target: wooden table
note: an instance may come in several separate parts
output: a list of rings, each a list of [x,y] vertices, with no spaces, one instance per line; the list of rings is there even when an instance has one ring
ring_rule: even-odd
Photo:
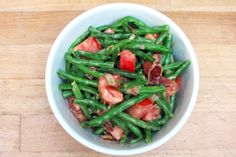
[[[53,42],[58,34],[67,23],[82,12],[93,7],[113,1],[97,0],[79,0],[37,0],[33,1],[27,0],[0,0],[0,118],[0,157],[37,157],[41,156],[45,157],[52,156],[54,157],[101,156],[105,155],[93,151],[83,146],[70,137],[62,128],[57,121],[51,111],[46,97],[44,79],[45,66],[48,54]],[[197,103],[192,115],[187,123],[177,135],[171,140],[159,148],[139,156],[178,157],[199,157],[203,156],[212,157],[231,157],[236,156],[236,72],[236,0],[153,0],[149,1],[139,0],[137,2],[154,8],[162,11],[176,22],[184,31],[190,39],[196,51],[200,67],[201,82],[199,94]]]

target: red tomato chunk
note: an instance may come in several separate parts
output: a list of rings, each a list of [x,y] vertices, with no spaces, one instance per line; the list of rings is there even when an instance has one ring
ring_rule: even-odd
[[[101,51],[102,46],[99,42],[95,37],[90,37],[88,38],[81,43],[77,45],[74,49],[74,51],[79,50],[90,52],[95,53],[99,51],[100,49]]]
[[[130,72],[134,72],[135,70],[136,58],[135,56],[131,51],[127,50],[122,50],[120,54],[120,69],[123,70]]]
[[[118,83],[114,85],[113,86],[109,85],[108,80],[107,82],[106,76],[102,76],[99,78],[99,82],[98,89],[100,93],[101,98],[103,102],[109,105],[113,105],[123,101],[123,94],[117,89],[119,86],[118,84],[120,82],[120,77],[116,75],[111,75],[116,82],[118,82]],[[108,75],[110,75],[109,73]]]
[[[134,105],[125,111],[133,117],[136,118],[141,119],[147,121],[151,121],[155,119],[159,116],[160,112],[160,110],[156,108],[155,104],[154,106],[154,101],[153,101],[149,99],[144,99],[144,100]]]

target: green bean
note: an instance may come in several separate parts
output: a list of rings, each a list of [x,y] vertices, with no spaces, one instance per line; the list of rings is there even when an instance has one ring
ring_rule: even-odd
[[[137,63],[135,67],[136,72],[142,68],[142,62],[141,61],[137,62]]]
[[[165,63],[165,65],[168,65],[171,61],[171,54],[166,54]]]
[[[57,72],[58,76],[64,78],[62,79],[66,79],[72,81],[76,81],[76,82],[84,84],[89,86],[98,87],[98,82],[93,80],[90,80],[75,76],[74,74],[68,73],[62,70],[58,70]]]
[[[83,64],[82,65],[90,66],[99,67],[104,67],[109,68],[114,66],[114,62],[105,62],[96,60],[92,60],[78,59],[74,58],[71,56],[67,54],[65,55],[65,59],[69,62],[73,64],[79,65]]]
[[[79,77],[82,78],[84,77],[84,73],[81,71],[76,67],[75,70],[74,74]],[[77,65],[72,65],[75,67]]]
[[[101,33],[95,33],[91,35],[94,35],[92,36],[105,38],[120,39],[126,39],[128,38],[133,34],[129,33],[123,33],[109,34],[103,33],[105,34]]]
[[[151,143],[152,139],[152,135],[151,130],[147,129],[145,129],[145,142],[147,143]]]
[[[121,29],[115,28],[117,29],[113,29],[115,33],[125,33],[123,29]]]
[[[132,33],[132,29],[131,31],[130,28],[127,22],[126,22],[122,24],[122,29],[123,29],[125,33]]]
[[[148,28],[141,28],[136,30],[136,34],[141,35],[152,34],[156,33],[167,32],[169,30],[169,26],[167,25],[161,25],[163,26],[159,26]]]
[[[171,64],[165,65],[163,67],[164,72],[166,70],[172,70],[177,68],[181,66],[184,62],[176,62]]]
[[[139,89],[139,94],[156,93],[164,92],[166,90],[165,86],[161,86],[163,85],[159,86],[141,86]]]
[[[143,79],[138,79],[136,80],[130,81],[124,84],[123,86],[126,90],[127,89],[137,86],[142,86],[146,84],[147,82],[146,78],[145,80]]]
[[[121,87],[120,86],[119,91],[127,95],[131,95],[131,92],[128,90]]]
[[[156,131],[154,130],[159,130],[160,128],[159,126],[155,126],[150,123],[140,120],[131,116],[130,115],[123,112],[121,113],[119,113],[118,116],[120,118],[133,124],[140,127],[141,128],[153,130]]]
[[[86,85],[82,83],[78,84],[78,87],[83,91],[88,93],[93,94],[97,96],[98,94],[98,90],[97,89]]]
[[[142,139],[143,137],[142,133],[138,127],[128,122],[126,124],[131,132],[136,136],[138,137],[136,139],[132,139],[130,142],[130,144],[132,144],[136,143]]]
[[[81,43],[83,41],[89,36],[90,32],[91,31],[86,30],[88,31],[86,31],[77,38],[71,45],[69,49],[69,52],[72,52],[74,47]]]
[[[126,100],[130,99],[132,95],[128,94],[125,94],[124,96],[124,100]]]
[[[154,120],[152,123],[154,125],[160,126],[161,125],[165,125],[168,121],[170,118],[169,116],[165,114],[166,115],[162,116],[162,118]]]
[[[154,43],[154,40],[153,40],[143,37],[138,36],[138,38],[137,36],[134,40],[135,42],[146,43]]]
[[[175,62],[174,57],[174,55],[172,53],[170,59],[170,64],[173,64]]]
[[[98,126],[102,124],[106,121],[110,119],[116,115],[120,113],[133,105],[141,101],[146,98],[151,96],[151,94],[142,94],[144,95],[140,95],[130,99],[123,102],[118,105],[115,106],[106,112],[102,115],[96,118],[89,121],[87,121],[80,124],[83,126],[89,127]]]
[[[126,124],[131,132],[136,136],[138,137],[142,137],[143,136],[142,133],[138,127],[133,124],[132,124],[128,122],[126,122]]]
[[[83,99],[83,96],[80,90],[75,81],[71,83],[72,86],[72,90],[77,100],[78,99]],[[76,104],[79,105],[84,115],[89,119],[91,118],[91,113],[90,115],[89,110],[87,106],[85,105],[87,104],[80,103]]]
[[[150,62],[154,62],[155,60],[152,56],[152,55],[147,54],[144,52],[140,50],[134,49],[135,50],[131,50],[134,54],[141,58]]]
[[[123,135],[123,136],[120,140],[120,144],[125,144],[128,138],[127,135]]]
[[[72,86],[72,90],[76,98],[82,99],[83,97],[83,96],[76,82],[74,80],[71,84]]]
[[[63,98],[67,98],[71,96],[73,96],[73,92],[70,90],[66,90],[62,92],[62,94]]]
[[[100,37],[96,37],[96,38],[100,44],[101,44],[103,48],[106,47],[104,40],[104,38]]]
[[[107,45],[111,45],[119,43],[119,40],[115,40],[110,38],[105,38],[104,40],[104,44]]]
[[[167,48],[171,48],[172,42],[172,38],[174,37],[170,34],[168,34],[165,41],[164,40],[164,44]]]
[[[120,19],[115,22],[111,25],[111,28],[117,28],[122,26],[124,22],[125,23],[128,22],[132,22],[139,27],[148,27],[144,22],[134,17],[130,16],[126,16],[126,17]]]
[[[86,118],[87,117],[89,119],[91,119],[91,113],[90,115],[89,110],[86,104],[81,103],[76,105],[79,105],[82,111]]]
[[[85,91],[85,94],[91,94],[89,93],[93,94],[98,95],[98,90],[89,86],[87,86],[83,84],[78,84],[77,86],[81,89],[79,90]],[[71,84],[65,83],[63,83],[59,85],[59,89],[62,90],[71,90],[72,88]]]
[[[175,105],[176,94],[173,94],[170,98],[170,105],[171,111],[173,114],[173,110]]]
[[[91,98],[91,94],[87,92],[84,92],[84,94],[86,99],[90,99]]]
[[[98,29],[96,30],[103,31],[109,28],[111,26],[107,25],[103,25],[95,28]]]
[[[107,108],[107,106],[96,101],[91,99],[76,99],[76,103],[80,104],[81,103],[91,106],[95,106],[97,108],[102,110],[106,110]]]
[[[167,101],[159,99],[156,99],[155,101],[165,113],[166,114],[170,117],[173,117],[173,115],[171,111],[171,109]]]
[[[89,27],[89,31],[90,31],[92,36],[95,37],[105,38],[120,39],[126,39],[130,37],[131,35],[131,33],[125,33],[127,34],[123,33],[119,33],[111,34],[101,32],[95,28],[93,27]]]
[[[102,127],[100,127],[96,129],[93,133],[96,135],[100,135],[106,130]]]
[[[145,23],[137,18],[130,16],[126,16],[126,21],[128,22],[132,22],[138,27],[148,27]]]
[[[61,90],[71,90],[72,88],[71,84],[67,83],[63,83],[59,84],[58,88]]]
[[[125,45],[131,41],[131,39],[125,39],[123,40],[122,40],[116,44],[114,45],[112,45],[102,51],[98,52],[100,54],[107,56],[112,55],[110,54],[117,55],[119,53],[121,48],[125,46],[123,45]]]
[[[71,70],[72,64],[66,61],[65,64],[65,69],[67,72],[71,72]]]
[[[172,80],[177,78],[181,73],[185,71],[185,70],[191,63],[191,61],[187,60],[189,61],[186,61],[174,72],[175,73],[169,76],[167,77]]]
[[[134,144],[137,143],[143,139],[143,137],[137,137],[136,139],[132,139],[130,142],[130,144]]]
[[[133,93],[129,91],[131,90],[129,89],[134,88],[138,91],[135,91],[139,94],[147,94],[154,93],[152,94],[156,93],[160,93],[164,91],[165,91],[166,87],[165,89],[165,86],[134,86],[130,88],[125,89],[127,88],[124,88],[120,87],[119,90],[124,93],[128,94],[132,94]]]
[[[160,44],[164,41],[167,36],[168,33],[167,32],[163,32],[165,33],[160,34],[160,36],[156,39],[155,44]],[[168,48],[169,48],[169,47],[168,46]]]
[[[95,53],[83,51],[81,50],[76,50],[78,51],[74,51],[73,54],[76,58],[77,57],[83,56],[91,59],[98,60],[103,60],[107,59],[107,57],[102,55],[98,53]]]
[[[138,49],[143,50],[154,51],[158,51],[165,54],[170,53],[171,53],[171,49],[165,47],[161,45],[158,45],[150,43],[141,43],[135,42],[131,42],[129,43],[125,45],[124,44],[124,48],[131,49]]]
[[[115,74],[118,74],[125,77],[132,78],[137,78],[135,79],[140,78],[140,75],[138,74],[125,71],[113,68],[100,68],[99,71],[103,72],[107,72]]]
[[[104,73],[101,73],[95,70],[91,70],[90,68],[86,67],[83,65],[77,65],[77,68],[81,70],[81,71],[94,77],[97,78],[101,77],[103,74]]]
[[[163,66],[165,63],[166,55],[162,54],[161,57],[160,64]]]
[[[124,121],[123,122],[120,118],[116,117],[114,117],[110,120],[112,121],[117,125],[121,127],[121,128],[125,133],[126,135],[129,131],[129,127],[128,129],[126,122],[125,124]]]

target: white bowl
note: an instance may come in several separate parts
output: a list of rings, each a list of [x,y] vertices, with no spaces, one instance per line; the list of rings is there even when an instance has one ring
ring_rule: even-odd
[[[115,3],[100,6],[85,12],[74,19],[64,28],[55,41],[51,49],[48,59],[46,69],[46,90],[50,106],[57,119],[64,129],[75,139],[82,144],[96,151],[107,154],[116,155],[132,155],[146,152],[158,147],[173,137],[180,129],[184,124],[190,115],[193,109],[197,96],[199,85],[199,72],[197,60],[194,51],[190,42],[181,29],[171,20],[166,16],[155,10],[141,5],[124,3]],[[182,88],[177,96],[176,107],[174,117],[170,120],[166,126],[153,136],[153,140],[149,145],[144,142],[141,142],[134,145],[121,145],[115,142],[111,142],[105,141],[94,135],[87,129],[82,128],[69,109],[66,101],[62,98],[61,93],[58,89],[58,85],[61,81],[55,72],[59,69],[64,69],[64,54],[72,42],[83,32],[90,26],[98,26],[111,23],[127,15],[130,15],[138,18],[142,20],[146,23],[152,26],[156,25],[167,24],[170,26],[170,32],[173,33],[173,45],[174,55],[177,60],[184,60],[188,59],[192,62],[188,69],[184,73],[182,79]]]

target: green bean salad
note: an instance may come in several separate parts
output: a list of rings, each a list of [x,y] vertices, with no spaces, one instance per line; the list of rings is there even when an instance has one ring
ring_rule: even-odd
[[[80,123],[82,127],[91,129],[94,134],[105,140],[112,140],[117,141],[121,144],[129,143],[134,144],[143,140],[147,143],[152,142],[152,135],[160,130],[173,116],[176,94],[180,88],[181,79],[181,75],[191,63],[189,60],[183,61],[175,61],[172,49],[172,35],[169,31],[169,25],[163,25],[151,27],[146,24],[142,21],[132,16],[126,16],[116,21],[110,25],[105,25],[97,27],[91,26],[72,43],[65,54],[65,70],[57,70],[58,76],[62,79],[62,83],[58,85],[63,97],[68,100],[69,107]]]

